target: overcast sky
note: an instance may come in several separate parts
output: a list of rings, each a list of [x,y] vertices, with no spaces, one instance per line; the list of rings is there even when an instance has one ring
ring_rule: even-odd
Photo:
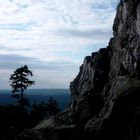
[[[113,22],[116,12],[116,6],[119,0],[0,0],[0,89],[5,89],[10,88],[9,83],[9,78],[15,69],[22,66],[22,65],[27,64],[34,74],[33,78],[36,82],[36,85],[31,88],[69,88],[69,84],[75,77],[79,71],[79,67],[82,63],[85,56],[88,55],[102,47],[106,47],[112,34],[112,26]]]

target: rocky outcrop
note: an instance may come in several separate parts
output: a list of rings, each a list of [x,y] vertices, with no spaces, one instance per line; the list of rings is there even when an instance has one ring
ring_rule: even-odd
[[[78,75],[70,85],[72,99],[71,106],[68,110],[59,114],[51,120],[46,120],[46,123],[43,122],[39,125],[44,124],[44,126],[34,128],[27,133],[23,132],[21,136],[27,139],[30,135],[34,135],[34,139],[41,140],[45,139],[54,140],[61,140],[66,139],[71,140],[77,138],[88,140],[90,136],[96,140],[100,139],[121,140],[140,140],[140,0],[121,0],[117,8],[117,12],[113,27],[113,33],[114,37],[110,39],[109,45],[105,48],[100,49],[99,51],[85,58]],[[40,138],[36,136],[42,136]]]

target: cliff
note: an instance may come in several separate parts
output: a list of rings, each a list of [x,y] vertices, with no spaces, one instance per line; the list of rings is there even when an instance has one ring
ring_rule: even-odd
[[[140,0],[121,0],[117,8],[117,12],[113,27],[113,38],[110,39],[109,45],[105,48],[100,49],[98,52],[93,53],[85,58],[83,63],[80,68],[79,74],[70,85],[72,99],[70,108],[54,117],[43,121],[33,129],[23,132],[18,138],[21,140],[21,138],[25,139],[46,140],[62,140],[66,139],[69,140],[76,139],[87,140],[92,138],[96,140],[100,139],[121,140],[140,140]]]

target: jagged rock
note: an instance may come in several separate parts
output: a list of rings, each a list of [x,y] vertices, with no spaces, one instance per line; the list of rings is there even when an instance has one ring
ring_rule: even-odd
[[[74,80],[70,85],[72,99],[71,104],[71,108],[66,111],[59,114],[55,117],[51,119],[41,123],[37,126],[31,130],[22,133],[18,138],[23,137],[27,139],[32,135],[34,140],[41,140],[45,139],[50,140],[61,140],[66,139],[70,140],[75,139],[87,140],[92,138],[96,140],[102,139],[117,140],[140,140],[140,0],[121,0],[117,8],[117,12],[113,27],[113,33],[114,37],[110,39],[109,45],[105,48],[100,49],[98,52],[93,53],[85,58],[83,63],[80,68],[80,72]]]
[[[104,106],[100,111],[99,116],[98,118],[94,116],[93,117],[93,118],[88,121],[86,125],[86,129],[88,129],[91,131],[95,131],[95,129],[100,130],[105,119],[110,119],[110,115],[114,110],[114,104],[118,103],[119,101],[120,96],[125,95],[125,99],[130,94],[132,94],[132,96],[137,96],[140,101],[140,97],[136,95],[136,91],[140,92],[139,88],[140,86],[139,76],[140,72],[139,68],[140,50],[139,52],[140,46],[140,40],[139,33],[140,33],[136,27],[140,26],[140,22],[137,17],[139,17],[140,13],[136,12],[140,10],[140,5],[138,1],[128,0],[124,0],[126,1],[121,1],[117,9],[118,9],[113,28],[114,30],[114,37],[110,42],[108,48],[112,48],[110,53],[112,54],[110,64],[110,68],[108,85],[104,85],[104,89],[102,92],[103,97],[106,99]],[[133,107],[134,102],[130,100],[130,104],[131,104],[131,102]],[[109,87],[109,89],[107,88],[105,87]],[[122,106],[123,108],[123,104],[122,102]],[[116,113],[116,117],[117,119],[117,115]]]
[[[77,123],[78,121],[80,125],[85,125],[86,122],[93,116],[97,114],[98,114],[104,103],[103,99],[101,96],[101,92],[103,88],[108,81],[109,65],[110,60],[109,57],[109,50],[105,48],[101,49],[100,49],[98,53],[94,54],[91,56],[86,57],[83,64],[80,69],[80,71],[78,75],[75,79],[71,84],[71,90],[73,101],[72,105],[76,112],[77,116]]]

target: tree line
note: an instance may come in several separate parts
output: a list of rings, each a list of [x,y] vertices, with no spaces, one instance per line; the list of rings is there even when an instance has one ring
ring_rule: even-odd
[[[25,65],[18,68],[16,69],[10,77],[9,79],[10,81],[10,85],[12,89],[12,97],[16,99],[17,99],[17,104],[13,104],[5,106],[1,105],[0,106],[0,130],[1,134],[0,135],[0,139],[7,140],[14,140],[16,136],[20,133],[25,129],[31,128],[35,126],[40,121],[44,118],[47,118],[53,115],[59,114],[60,110],[58,107],[58,104],[56,100],[54,100],[51,96],[46,102],[42,102],[38,104],[36,103],[30,104],[30,100],[26,97],[26,90],[31,86],[35,84],[35,81],[34,81],[30,79],[33,75],[33,72],[30,70],[29,69],[27,65]]]

